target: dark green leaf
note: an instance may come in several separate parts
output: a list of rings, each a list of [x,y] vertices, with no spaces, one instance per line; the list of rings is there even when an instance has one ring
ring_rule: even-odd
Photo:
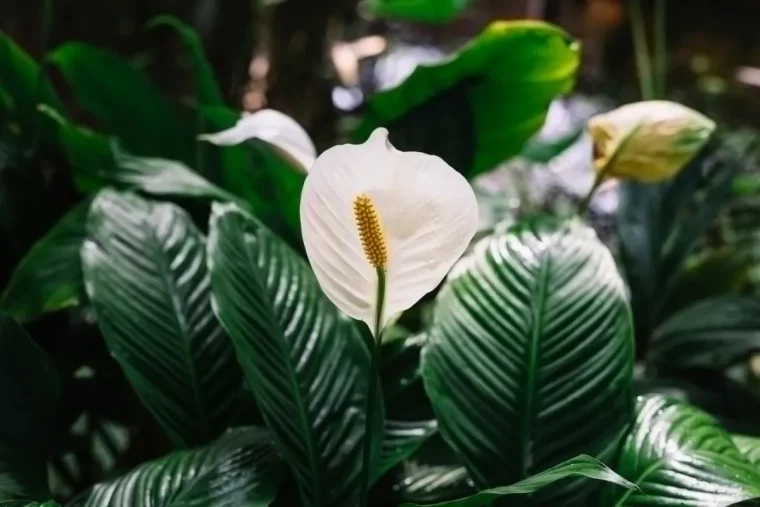
[[[64,110],[61,102],[47,78],[41,75],[41,68],[33,59],[6,34],[0,33],[0,83],[12,102],[11,107],[16,113],[15,118],[21,123],[22,127],[33,128],[38,122],[37,111],[38,104],[47,104],[60,111]]]
[[[257,428],[240,428],[227,433],[215,442],[203,448],[177,452],[140,466],[120,478],[96,485],[83,496],[70,503],[68,507],[259,507],[269,506],[276,496],[284,474],[284,466],[273,445],[269,431]]]
[[[431,436],[437,432],[437,424],[436,420],[414,422],[387,420],[385,426],[385,435],[382,445],[382,451],[379,469],[379,475],[383,475],[389,470],[411,455]]]
[[[238,357],[265,421],[272,430],[279,448],[294,474],[305,506],[356,506],[360,478],[369,364],[368,350],[352,321],[346,320],[323,295],[309,266],[270,231],[232,205],[215,204],[212,210],[208,248],[215,311],[232,338]],[[373,437],[375,453],[370,475],[376,478],[382,435],[382,405],[378,399]]]
[[[206,57],[201,40],[198,34],[192,27],[175,17],[168,15],[160,15],[151,19],[148,23],[149,28],[165,26],[171,29],[178,35],[188,51],[192,60],[192,66],[196,83],[197,96],[199,104],[206,106],[214,106],[223,105],[223,97],[218,85],[212,68]]]
[[[171,204],[149,202],[135,195],[105,190],[92,203],[87,225],[87,237],[82,252],[82,264],[87,292],[98,316],[98,323],[113,356],[117,360],[140,397],[176,445],[189,446],[207,442],[219,435],[230,423],[235,411],[235,394],[243,380],[231,342],[215,318],[211,307],[209,274],[207,270],[204,238],[181,208]]]
[[[368,11],[372,16],[428,23],[448,23],[465,10],[471,0],[368,0],[367,5]]]
[[[580,476],[608,482],[624,487],[630,490],[637,490],[636,486],[618,475],[600,462],[589,456],[581,455],[510,486],[506,486],[485,490],[468,497],[456,500],[429,505],[453,507],[479,507],[503,496],[509,495],[533,493],[555,482],[569,477]],[[406,503],[401,507],[420,507],[419,504]]]
[[[733,435],[732,440],[738,449],[750,463],[756,466],[760,466],[760,438],[741,435]]]
[[[403,334],[395,339],[388,339],[390,330],[386,330],[383,334],[383,342],[381,352],[381,358],[380,375],[382,382],[384,399],[386,400],[386,405],[391,404],[398,395],[409,386],[419,381],[421,377],[420,364],[420,353],[427,336],[424,332],[411,335]]]
[[[546,23],[534,21],[494,22],[475,39],[453,56],[439,63],[420,66],[400,85],[372,96],[367,105],[366,114],[356,134],[357,140],[364,141],[376,127],[387,126],[392,144],[402,150],[413,150],[438,155],[467,177],[472,177],[494,167],[506,159],[520,153],[524,145],[543,124],[550,103],[557,95],[567,92],[572,88],[579,63],[579,45],[564,31]]]
[[[52,501],[42,503],[34,501],[24,500],[0,500],[0,507],[58,507],[58,504]]]
[[[26,322],[36,319],[44,313],[78,305],[82,301],[84,294],[80,257],[80,251],[85,238],[85,226],[90,200],[85,200],[74,207],[44,236],[36,242],[14,270],[13,274],[0,299],[0,308],[21,322]]]
[[[648,359],[660,369],[673,369],[691,367],[707,367],[722,369],[760,349],[760,300],[738,296],[727,296],[702,301],[674,315],[658,327],[652,338]]]
[[[44,353],[16,322],[4,314],[0,314],[0,415],[0,500],[23,498],[42,500],[50,497],[47,484],[46,461],[53,419],[59,395],[57,375]]]
[[[439,295],[434,322],[422,352],[423,379],[445,439],[458,452],[479,487],[490,487],[524,478],[581,453],[590,453],[602,460],[612,460],[632,411],[633,343],[626,292],[610,253],[591,229],[575,221],[564,223],[547,220],[518,224],[505,233],[485,239],[455,267]],[[549,505],[570,503],[571,495],[583,495],[594,489],[576,481],[539,495]]]
[[[114,53],[78,42],[68,42],[55,49],[48,58],[60,68],[79,103],[98,119],[105,131],[123,140],[127,148],[141,155],[158,156],[190,162],[195,158],[195,122],[191,116],[184,114],[163,96],[143,73],[132,67]]]
[[[746,500],[760,497],[760,474],[742,455],[733,443],[729,434],[725,433],[709,415],[691,406],[656,395],[639,398],[638,413],[631,433],[627,438],[618,462],[617,472],[640,487],[640,491],[611,490],[603,505],[612,505],[616,507],[645,506],[724,507]]]
[[[423,504],[448,500],[474,493],[474,487],[466,469],[461,466],[453,466],[437,465],[435,466],[423,466],[415,468],[403,475],[398,487],[402,492],[403,499],[407,502]]]

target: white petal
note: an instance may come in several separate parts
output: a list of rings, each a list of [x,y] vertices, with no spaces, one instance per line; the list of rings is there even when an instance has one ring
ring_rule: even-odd
[[[251,114],[244,114],[234,127],[217,133],[199,135],[198,139],[207,141],[217,145],[230,146],[242,143],[252,138],[258,138],[271,144],[302,167],[304,171],[309,171],[316,158],[316,148],[306,131],[292,118],[278,111],[270,109],[264,109]]]
[[[323,291],[342,310],[351,317],[365,321],[372,330],[375,326],[377,281],[376,269],[366,258],[361,242],[354,214],[355,197],[363,194],[369,197],[375,206],[382,228],[388,255],[386,266],[386,296],[381,325],[385,325],[390,318],[410,307],[439,284],[457,259],[461,256],[475,233],[478,221],[478,209],[474,194],[466,179],[438,157],[415,152],[401,152],[390,146],[385,129],[377,129],[365,144],[337,146],[328,150],[317,159],[305,182],[301,200],[301,217],[303,237],[308,257]]]

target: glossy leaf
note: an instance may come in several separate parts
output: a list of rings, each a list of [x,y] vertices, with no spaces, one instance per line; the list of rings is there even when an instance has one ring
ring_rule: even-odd
[[[365,116],[356,134],[358,140],[363,141],[378,125],[389,128],[391,141],[399,150],[424,152],[439,156],[469,178],[488,170],[510,157],[519,154],[524,145],[543,124],[551,101],[572,88],[579,63],[579,45],[564,31],[546,23],[534,21],[493,22],[477,37],[455,54],[439,63],[421,65],[400,85],[372,96],[367,104]]]
[[[79,253],[85,238],[85,226],[90,200],[85,200],[74,207],[40,239],[36,242],[16,267],[0,299],[0,309],[8,313],[20,322],[27,322],[40,317],[45,313],[81,304],[84,297],[84,287]]]
[[[383,334],[383,340],[381,354],[380,376],[382,381],[383,393],[387,405],[391,404],[401,392],[411,385],[416,383],[421,379],[420,360],[421,349],[427,338],[427,334],[423,332],[410,335],[402,332],[397,338],[389,337],[395,328],[388,328]]]
[[[160,156],[187,162],[194,160],[195,154],[194,144],[195,124],[191,116],[184,114],[155,87],[142,72],[134,68],[114,53],[79,42],[68,42],[58,47],[48,57],[62,72],[78,103],[95,117],[106,132],[122,140],[127,148],[141,155]]]
[[[0,313],[0,415],[0,470],[0,501],[24,498],[43,500],[50,498],[47,483],[46,462],[51,435],[53,418],[55,414],[59,393],[57,374],[43,351],[12,318]]]
[[[385,436],[382,445],[382,452],[380,460],[379,475],[381,476],[389,470],[411,455],[431,436],[437,432],[437,421],[433,420],[409,422],[405,421],[387,420],[385,426]]]
[[[458,498],[476,492],[466,469],[461,466],[435,465],[437,466],[421,466],[408,471],[403,475],[398,487],[401,491],[404,500],[413,504],[426,504]]]
[[[148,28],[167,27],[173,30],[180,39],[189,53],[192,63],[192,69],[194,74],[198,104],[206,106],[215,106],[224,104],[222,93],[217,82],[212,68],[205,54],[202,42],[196,30],[176,17],[168,15],[162,15],[152,18],[148,23]]]
[[[760,466],[760,438],[756,437],[741,435],[733,435],[732,440],[738,449],[750,463],[756,466]]]
[[[577,222],[564,223],[548,220],[518,224],[505,233],[486,238],[454,268],[439,295],[434,322],[422,355],[423,379],[445,439],[458,452],[479,487],[491,487],[523,479],[580,453],[591,453],[601,460],[611,460],[633,409],[630,392],[633,375],[633,340],[625,289],[609,251],[600,243],[593,231]],[[541,501],[551,505],[570,503],[571,496],[589,493],[589,485],[572,482],[541,495]]]
[[[760,301],[754,298],[737,296],[709,299],[695,304],[671,317],[658,327],[652,339],[648,360],[662,369],[673,369],[689,367],[708,367],[719,369],[726,367],[760,349]]]
[[[582,455],[566,461],[552,468],[523,480],[510,486],[506,486],[484,490],[466,498],[434,504],[427,504],[428,506],[449,507],[479,507],[503,496],[534,493],[555,482],[569,477],[580,476],[612,483],[634,491],[636,486],[618,475],[600,462],[589,456]],[[406,503],[401,507],[422,507],[418,504]]]
[[[640,487],[639,491],[610,490],[604,504],[618,507],[679,505],[686,507],[722,507],[760,497],[760,472],[745,459],[733,443],[729,434],[725,433],[709,415],[691,406],[656,395],[639,398],[638,411],[633,429],[624,444],[617,468],[618,473]]]
[[[274,447],[269,432],[258,428],[241,428],[229,432],[207,447],[175,452],[164,457],[144,464],[117,479],[95,485],[92,489],[72,502],[67,507],[239,507],[265,507],[270,505],[276,497],[284,472],[284,466]]]
[[[368,351],[354,324],[343,317],[321,292],[308,265],[278,238],[258,222],[232,205],[215,204],[212,210],[208,248],[215,311],[232,338],[238,358],[267,426],[272,430],[279,449],[294,474],[303,503],[307,506],[354,506],[357,502],[362,456],[369,363]],[[382,405],[378,401],[373,442],[376,455],[372,462],[372,476],[376,477],[382,436]]]
[[[373,16],[386,18],[438,24],[450,22],[458,15],[464,11],[471,0],[368,0],[367,5],[368,12]]]
[[[207,270],[204,238],[184,210],[172,204],[151,202],[134,195],[107,190],[100,193],[92,205],[87,225],[87,238],[82,250],[82,264],[87,292],[98,316],[98,323],[110,350],[142,400],[175,444],[186,447],[210,441],[228,427],[235,410],[235,395],[243,379],[229,338],[218,323],[211,308],[209,275]]]
[[[5,33],[0,33],[0,82],[10,101],[11,109],[15,111],[14,117],[26,128],[33,128],[37,121],[37,104],[48,104],[59,111],[63,111],[62,103],[47,78],[41,75],[42,70],[37,62]]]

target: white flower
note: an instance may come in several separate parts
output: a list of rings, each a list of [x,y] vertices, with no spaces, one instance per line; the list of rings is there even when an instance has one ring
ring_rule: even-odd
[[[305,130],[292,118],[278,111],[271,109],[264,109],[251,114],[244,114],[238,122],[231,128],[217,133],[200,135],[197,139],[206,141],[223,146],[230,146],[242,143],[252,138],[258,138],[271,144],[283,154],[299,165],[304,171],[308,171],[314,163],[316,156],[316,149],[311,139]]]
[[[342,145],[331,148],[320,156],[307,176],[302,193],[300,210],[303,238],[309,260],[324,293],[350,317],[364,321],[376,335],[391,318],[410,307],[438,285],[465,250],[478,226],[478,209],[473,191],[466,179],[438,157],[416,152],[400,152],[389,143],[387,129],[379,128],[361,145]],[[378,285],[384,281],[384,297],[378,301]]]
[[[676,103],[665,101],[646,101],[626,105],[609,112],[592,117],[587,125],[594,142],[594,160],[597,171],[605,177],[613,177],[653,183],[668,179],[678,173],[704,145],[716,128],[715,122],[694,110]]]

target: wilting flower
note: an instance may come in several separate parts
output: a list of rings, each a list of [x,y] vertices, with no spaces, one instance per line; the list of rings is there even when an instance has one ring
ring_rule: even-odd
[[[716,128],[715,122],[700,113],[676,103],[665,101],[646,101],[626,105],[609,112],[593,117],[588,124],[594,147],[594,161],[597,172],[606,178],[614,177],[652,183],[671,178],[702,148]]]
[[[300,214],[304,242],[310,263],[325,294],[347,315],[366,322],[375,335],[394,316],[410,307],[439,284],[457,259],[461,256],[476,231],[478,220],[478,210],[474,194],[466,179],[438,157],[416,152],[400,152],[389,143],[387,130],[379,128],[361,145],[340,145],[327,150],[317,160],[307,177],[302,193]]]
[[[222,146],[230,146],[242,143],[252,138],[257,138],[267,142],[273,146],[283,155],[288,158],[304,171],[308,171],[316,159],[316,150],[311,139],[305,130],[292,118],[278,111],[271,109],[264,109],[251,114],[244,114],[238,122],[232,128],[216,133],[199,135],[198,139],[207,141]]]

